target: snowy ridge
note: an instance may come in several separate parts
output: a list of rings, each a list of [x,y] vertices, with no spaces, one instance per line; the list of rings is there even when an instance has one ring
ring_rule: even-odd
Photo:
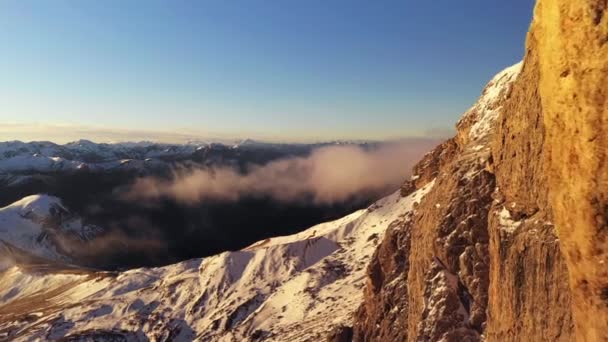
[[[35,170],[45,172],[71,170],[81,169],[84,163],[76,161],[72,161],[59,157],[49,157],[38,154],[34,154],[32,155],[20,155],[5,159],[0,161],[0,172],[15,172]]]
[[[63,145],[59,145],[49,142],[34,142],[26,143],[18,141],[0,142],[0,173],[42,172],[73,171],[84,169],[92,169],[101,171],[120,168],[125,169],[142,169],[149,166],[158,166],[163,158],[173,158],[192,155],[198,149],[205,145],[173,145],[146,143],[100,144],[85,140],[80,140]]]
[[[472,141],[478,140],[488,135],[491,131],[493,123],[497,118],[500,112],[501,107],[499,105],[500,101],[506,97],[511,84],[513,83],[519,74],[523,65],[523,61],[505,69],[496,75],[487,85],[478,101],[463,115],[458,124],[465,121],[473,122],[469,132],[469,136]]]
[[[397,192],[364,209],[337,220],[317,225],[295,235],[266,239],[240,251],[228,252],[204,259],[195,259],[160,268],[142,268],[115,274],[98,272],[66,275],[66,272],[37,274],[35,269],[17,265],[0,274],[0,298],[10,298],[0,303],[0,339],[4,337],[14,340],[37,339],[56,339],[64,337],[121,337],[130,340],[256,341],[307,341],[324,339],[328,331],[339,324],[351,324],[352,315],[361,302],[365,280],[365,268],[385,231],[410,218],[415,203],[420,201],[434,184],[430,184],[404,198]],[[45,283],[43,291],[31,290],[30,285],[39,288],[41,282]],[[30,315],[17,309],[26,304]]]
[[[131,143],[96,143],[86,140],[80,140],[62,145],[49,142],[24,142],[18,141],[0,142],[0,182],[4,181],[8,185],[27,180],[23,178],[16,180],[10,177],[17,175],[40,172],[45,173],[82,170],[103,171],[123,170],[134,171],[144,171],[152,169],[168,169],[173,161],[196,160],[200,161],[206,157],[212,158],[208,162],[214,161],[210,154],[221,160],[225,157],[232,159],[238,158],[239,153],[246,151],[253,155],[257,154],[271,153],[267,156],[288,156],[305,154],[316,148],[334,145],[346,144],[367,145],[363,142],[331,142],[306,144],[270,143],[246,139],[233,145],[195,141],[184,144],[168,144],[147,142]]]
[[[80,241],[85,242],[93,238],[102,231],[99,227],[83,224],[80,218],[74,216],[64,207],[59,198],[46,195],[33,195],[0,209],[0,243],[23,250],[32,255],[50,260],[67,262],[71,260],[69,256],[69,247],[67,237],[71,242]]]
[[[132,142],[111,144],[103,143],[97,143],[86,140],[79,140],[62,145],[44,141],[40,142],[26,142],[16,141],[0,142],[0,160],[7,159],[20,155],[24,156],[39,155],[45,157],[61,157],[65,159],[76,160],[87,160],[106,161],[120,159],[141,159],[171,155],[192,153],[199,147],[209,145],[205,143],[179,144],[167,144],[147,142],[131,143]]]

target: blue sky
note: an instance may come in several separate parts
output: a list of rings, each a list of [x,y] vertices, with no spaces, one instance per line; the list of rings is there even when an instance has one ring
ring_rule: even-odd
[[[43,128],[29,133],[22,127],[97,127],[107,130],[145,130],[157,132],[188,132],[194,135],[249,136],[285,140],[344,138],[383,138],[426,134],[430,131],[451,128],[459,117],[476,99],[485,83],[499,70],[520,60],[523,54],[525,37],[532,13],[533,0],[489,1],[474,0],[396,1],[284,0],[202,1],[37,1],[3,0],[0,6],[0,125],[21,127],[22,140],[45,138]]]

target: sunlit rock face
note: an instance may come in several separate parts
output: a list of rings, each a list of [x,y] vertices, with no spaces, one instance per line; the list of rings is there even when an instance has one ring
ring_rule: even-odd
[[[608,23],[607,13],[608,5],[604,0],[552,0],[541,0],[537,5],[532,31],[536,38],[538,54],[539,77],[539,88],[546,134],[543,155],[548,177],[549,201],[552,206],[563,254],[569,267],[573,312],[577,336],[581,340],[608,340],[608,165],[606,161],[608,154]]]
[[[388,233],[367,270],[369,279],[365,298],[355,320],[354,339],[369,341],[459,341],[463,340],[512,341],[608,341],[608,163],[608,19],[604,17],[608,6],[605,1],[538,0],[528,37],[523,65],[510,68],[515,76],[506,78],[505,71],[492,80],[477,103],[459,122],[457,135],[450,145],[443,145],[427,156],[417,167],[414,178],[404,184],[402,192],[414,191],[430,172],[437,175],[434,188],[423,200],[411,221],[398,233]]]
[[[606,216],[608,185],[605,161],[608,150],[606,131],[608,124],[608,21],[604,17],[607,3],[599,1],[562,1],[540,0],[537,4],[533,21],[528,37],[524,70],[515,84],[511,98],[507,101],[493,146],[498,184],[506,202],[513,206],[511,214],[525,219],[523,230],[538,222],[527,234],[541,237],[540,241],[547,242],[548,233],[557,235],[561,253],[555,253],[548,243],[544,243],[540,253],[524,244],[519,247],[518,257],[506,258],[512,262],[519,259],[524,268],[533,263],[546,278],[545,291],[529,292],[536,298],[557,297],[559,305],[550,307],[542,301],[525,298],[506,306],[494,305],[495,318],[488,336],[509,337],[509,326],[498,322],[519,308],[529,312],[517,328],[528,335],[533,332],[540,333],[544,325],[553,340],[568,338],[564,333],[573,323],[576,339],[594,341],[608,340],[608,289],[608,247],[606,225]],[[505,296],[497,289],[494,297],[503,305]],[[573,308],[571,313],[557,308]],[[523,286],[531,285],[524,277]],[[564,282],[569,279],[569,290]],[[522,276],[529,276],[527,272],[521,272]]]
[[[571,296],[569,289],[567,268],[561,253],[553,212],[548,200],[548,179],[543,160],[545,145],[545,130],[539,87],[538,51],[535,47],[537,38],[533,30],[528,35],[525,61],[522,70],[504,103],[502,113],[496,124],[492,144],[493,168],[497,184],[488,224],[490,237],[490,277],[488,314],[485,335],[488,340],[507,341],[536,340],[569,341],[574,339],[573,324],[570,306]]]

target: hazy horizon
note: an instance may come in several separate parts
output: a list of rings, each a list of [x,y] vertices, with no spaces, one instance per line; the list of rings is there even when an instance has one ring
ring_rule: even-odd
[[[316,143],[334,141],[360,141],[381,142],[408,139],[445,139],[451,137],[455,132],[455,128],[440,128],[432,129],[422,132],[412,132],[418,134],[386,136],[365,136],[361,135],[347,136],[298,136],[294,135],[282,136],[251,132],[238,134],[215,132],[198,132],[193,130],[163,131],[87,126],[65,125],[14,123],[0,124],[0,141],[20,141],[25,142],[48,141],[59,144],[64,144],[80,140],[88,140],[99,143],[150,142],[161,143],[182,144],[192,142],[209,142],[232,143],[248,139],[270,143]]]
[[[241,142],[248,139],[266,143],[293,144],[310,144],[337,141],[368,142],[391,142],[412,139],[426,139],[433,140],[449,138],[455,133],[454,129],[431,130],[419,135],[411,135],[380,137],[312,137],[300,138],[250,134],[237,135],[225,134],[211,134],[192,132],[188,133],[180,132],[135,130],[65,125],[41,125],[3,124],[0,128],[0,142],[19,141],[27,143],[47,141],[61,145],[82,140],[87,140],[96,143],[116,144],[121,143],[136,143],[145,142],[171,144],[180,144],[208,142],[229,144]]]

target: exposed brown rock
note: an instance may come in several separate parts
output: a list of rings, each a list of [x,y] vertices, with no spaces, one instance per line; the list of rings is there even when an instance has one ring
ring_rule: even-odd
[[[539,0],[527,40],[525,62],[515,81],[512,72],[502,72],[489,83],[477,104],[457,124],[457,136],[426,155],[414,170],[414,178],[403,185],[402,192],[405,196],[435,178],[434,188],[423,199],[411,221],[399,229],[387,232],[369,268],[369,280],[364,303],[355,317],[354,340],[359,341],[563,341],[608,341],[608,25],[606,0]]]
[[[405,197],[417,189],[422,187],[437,177],[439,171],[451,162],[458,150],[458,146],[455,137],[444,142],[428,153],[413,167],[411,179],[404,182],[401,189],[401,195]]]
[[[490,245],[490,277],[488,319],[485,335],[489,341],[569,341],[574,339],[566,265],[561,255],[559,243],[553,223],[553,213],[548,202],[548,178],[543,159],[543,152],[545,144],[545,131],[542,106],[538,87],[540,76],[536,33],[533,29],[528,35],[525,62],[521,72],[504,104],[502,114],[496,126],[492,144],[492,151],[497,182],[489,223]],[[501,222],[500,213],[508,213],[511,222]],[[508,227],[516,222],[518,227]]]
[[[365,292],[365,301],[356,314],[354,330],[354,341],[404,341],[407,337],[408,309],[407,292],[409,262],[407,256],[407,252],[410,248],[410,232],[412,221],[407,219],[404,224],[388,232],[386,237],[376,251],[368,268],[368,280]]]
[[[491,237],[489,252],[490,258],[490,276],[489,299],[487,328],[485,333],[486,341],[572,341],[574,337],[570,305],[570,294],[568,285],[567,270],[560,251],[554,227],[538,215],[525,221],[513,233],[501,230],[498,215],[491,215],[490,229]]]
[[[536,35],[540,75],[539,89],[543,112],[543,121],[546,132],[543,159],[548,177],[549,199],[551,204],[563,254],[568,265],[572,295],[572,306],[577,337],[580,341],[608,341],[608,219],[608,20],[606,0],[540,0],[537,5],[531,31]]]
[[[421,202],[412,219],[398,229],[387,232],[368,269],[369,278],[364,302],[355,318],[354,341],[477,341],[482,339],[502,341],[541,340],[573,340],[573,334],[566,266],[561,256],[547,199],[547,181],[543,174],[541,155],[543,146],[542,112],[537,90],[538,70],[531,61],[516,82],[512,72],[497,76],[484,91],[482,98],[458,123],[458,136],[439,146],[425,157],[414,169],[414,178],[403,185],[402,194],[406,195],[434,179],[434,187]],[[503,113],[488,130],[475,126],[478,122],[486,120],[499,110]],[[534,55],[530,54],[526,59],[534,62]]]
[[[369,277],[365,300],[355,319],[354,341],[434,341],[443,338],[449,341],[480,341],[486,316],[487,292],[489,273],[487,219],[492,200],[491,195],[494,190],[494,176],[485,169],[489,161],[488,137],[482,136],[469,140],[466,146],[459,146],[454,138],[439,146],[425,157],[414,169],[414,181],[408,181],[404,195],[434,180],[433,188],[422,201],[412,219],[398,229],[387,232],[368,269]],[[463,124],[461,129],[469,129]]]

